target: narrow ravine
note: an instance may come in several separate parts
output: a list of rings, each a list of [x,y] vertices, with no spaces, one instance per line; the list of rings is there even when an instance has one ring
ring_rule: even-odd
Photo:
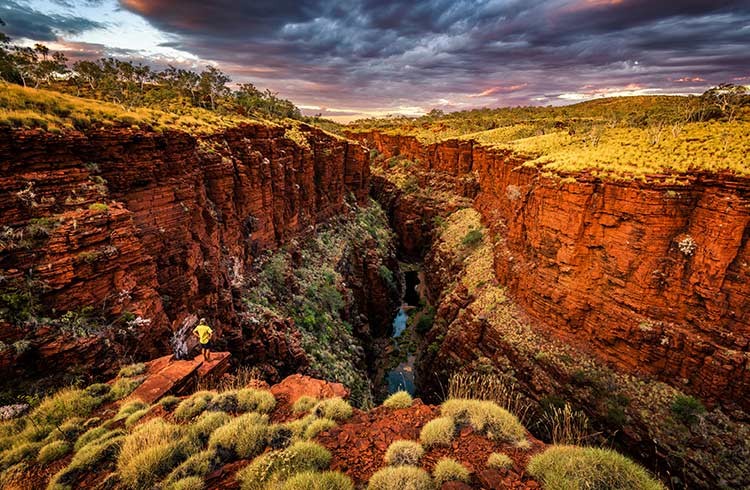
[[[415,395],[415,375],[414,364],[416,359],[415,344],[412,340],[415,333],[409,326],[409,312],[419,309],[421,300],[419,270],[405,270],[404,275],[405,287],[403,301],[393,322],[393,334],[392,334],[394,349],[392,357],[400,361],[396,367],[390,370],[387,377],[389,395],[398,391],[406,391],[412,395]]]

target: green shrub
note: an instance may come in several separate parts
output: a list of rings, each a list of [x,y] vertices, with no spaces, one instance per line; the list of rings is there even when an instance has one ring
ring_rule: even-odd
[[[304,432],[304,439],[310,439],[315,438],[318,434],[322,432],[330,429],[335,426],[336,426],[336,422],[334,420],[326,418],[322,418],[313,420],[307,427]]]
[[[692,396],[678,395],[674,400],[671,406],[672,411],[680,421],[686,425],[692,425],[698,420],[699,416],[705,413],[706,409],[700,401]]]
[[[314,471],[307,471],[293,476],[286,481],[281,488],[281,490],[353,490],[354,488],[352,481],[348,476],[342,473],[333,471],[320,472]]]
[[[397,286],[395,282],[393,273],[388,267],[384,265],[380,265],[378,272],[380,277],[390,289],[395,290]]]
[[[493,452],[489,456],[486,463],[486,467],[497,469],[507,469],[512,468],[514,464],[512,459],[506,454]]]
[[[427,334],[432,328],[434,321],[435,311],[434,307],[430,306],[425,310],[422,313],[419,317],[415,326],[415,329],[418,334],[423,335]]]
[[[450,481],[460,481],[466,483],[470,482],[470,472],[466,467],[455,460],[451,458],[441,458],[434,467],[433,472],[433,479],[438,486]]]
[[[103,383],[96,383],[91,385],[90,385],[84,389],[85,393],[89,395],[94,397],[98,397],[102,398],[107,396],[110,394],[111,388],[109,384]]]
[[[109,211],[109,207],[107,204],[101,203],[94,203],[89,206],[89,210],[94,211],[98,213],[104,213]]]
[[[224,412],[213,412],[205,412],[191,425],[186,430],[186,438],[189,443],[197,447],[201,447],[205,445],[214,431],[220,427],[230,422],[232,418]]]
[[[233,413],[238,411],[238,400],[236,391],[226,391],[214,396],[208,404],[206,409],[210,411],[214,411],[229,412]]]
[[[316,398],[308,396],[301,396],[292,406],[292,410],[296,413],[302,412],[306,412],[312,409],[318,402]]]
[[[147,369],[146,364],[142,363],[135,363],[137,364],[132,364],[121,368],[118,375],[121,377],[126,377],[128,378],[140,375],[145,373]]]
[[[124,424],[126,428],[130,428],[139,422],[143,416],[147,414],[150,410],[148,407],[143,409],[139,410],[132,413],[126,418]]]
[[[84,429],[85,420],[81,418],[74,417],[69,419],[61,425],[52,430],[52,432],[45,438],[44,442],[50,442],[58,440],[69,440],[67,441],[75,440],[81,433]]]
[[[266,441],[268,446],[272,449],[282,449],[287,447],[292,441],[295,436],[294,432],[285,424],[273,424],[268,427],[266,435]]]
[[[383,403],[383,407],[384,406],[388,408],[394,409],[407,408],[412,406],[413,400],[411,396],[408,392],[404,391],[399,391],[389,396]]]
[[[162,398],[158,403],[160,405],[167,411],[170,412],[176,408],[182,399],[178,397],[170,395]]]
[[[37,424],[41,423],[48,424],[60,424],[65,420],[73,416],[80,417],[88,416],[97,406],[101,404],[102,400],[87,394],[84,390],[72,388],[68,388],[62,390],[51,396],[44,399],[40,404],[29,416],[31,418],[35,420]]]
[[[49,442],[46,446],[41,448],[37,456],[37,461],[42,464],[45,465],[51,462],[59,459],[69,453],[71,449],[70,445],[67,441],[61,440]]]
[[[148,409],[148,405],[140,400],[132,400],[132,401],[125,403],[121,405],[116,416],[111,420],[114,422],[127,418],[134,413],[141,411],[145,409]]]
[[[516,416],[491,401],[459,399],[449,399],[441,405],[441,415],[452,417],[458,424],[469,423],[475,431],[488,435],[486,436],[493,440],[517,443],[526,439],[526,430]]]
[[[652,478],[646,470],[613,450],[572,446],[550,446],[547,450],[531,458],[527,467],[530,474],[540,481],[546,490],[576,490],[595,489],[618,490],[664,490],[662,484]]]
[[[248,458],[256,455],[264,449],[268,427],[268,417],[253,412],[236,417],[230,422],[216,429],[209,438],[209,449],[213,450],[225,461]]]
[[[190,477],[198,477],[202,479],[206,475],[214,471],[220,467],[221,461],[215,452],[211,450],[205,450],[194,454],[187,459],[173,470],[164,481],[164,486],[168,486],[175,483],[180,480]]]
[[[238,390],[237,395],[238,411],[243,412],[247,412],[270,413],[274,408],[276,404],[276,400],[271,392],[266,390],[261,390],[249,388]]]
[[[424,449],[418,442],[409,440],[396,440],[388,448],[384,457],[386,463],[393,466],[408,465],[417,465],[424,454]]]
[[[469,231],[462,239],[461,242],[463,246],[472,247],[477,245],[482,241],[483,235],[481,230],[474,229]]]
[[[440,417],[430,421],[423,426],[420,435],[421,442],[427,447],[446,446],[450,446],[452,440],[455,434],[455,421],[450,417]]]
[[[314,415],[308,415],[303,418],[291,421],[284,424],[283,425],[290,430],[295,438],[300,439],[304,439],[306,430],[314,421],[319,419]]]
[[[148,489],[173,469],[178,463],[183,454],[184,446],[179,443],[181,428],[157,418],[149,421],[139,426],[125,439],[117,461],[117,470],[123,486],[130,489]]]
[[[120,378],[113,383],[110,393],[110,398],[113,400],[120,400],[131,394],[144,380],[144,378]]]
[[[97,427],[90,429],[79,437],[76,442],[74,446],[74,451],[79,451],[83,447],[105,435],[110,432],[107,428],[103,427]]]
[[[313,412],[318,418],[329,418],[338,421],[346,420],[352,416],[353,412],[351,405],[340,397],[326,399],[321,401],[314,407]]]
[[[69,465],[61,470],[51,478],[47,489],[56,489],[62,487],[70,487],[81,474],[92,471],[97,466],[105,461],[114,459],[125,439],[123,431],[111,431],[107,435],[89,443],[77,450]]]
[[[35,457],[44,444],[39,442],[27,442],[18,445],[2,453],[2,458],[0,461],[0,470],[6,469],[24,460],[31,459]]]
[[[167,487],[166,486],[167,490],[202,490],[205,488],[205,484],[202,478],[195,476],[190,476],[179,480]]]
[[[367,488],[369,490],[391,490],[398,489],[421,490],[433,490],[433,483],[429,474],[423,469],[413,466],[404,465],[395,467],[386,467],[373,474],[369,481]]]
[[[282,482],[294,475],[305,472],[323,469],[328,466],[331,458],[330,452],[322,446],[314,442],[300,441],[282,451],[274,451],[257,458],[244,469],[237,473],[237,479],[241,484],[241,490],[261,490],[268,487],[273,482]]]
[[[192,419],[201,414],[208,407],[208,403],[213,399],[214,395],[212,392],[204,391],[198,391],[188,398],[182,401],[174,412],[175,419],[185,421]]]

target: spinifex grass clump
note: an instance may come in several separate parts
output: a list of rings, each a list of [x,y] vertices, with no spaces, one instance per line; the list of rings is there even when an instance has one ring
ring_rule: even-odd
[[[305,441],[296,443],[284,450],[267,453],[257,458],[248,466],[237,473],[237,479],[241,484],[241,490],[260,490],[273,487],[273,485],[281,483],[297,474],[324,469],[329,464],[331,457],[330,452],[317,443]]]
[[[491,453],[488,458],[486,464],[487,467],[497,469],[508,469],[513,467],[513,461],[507,454],[501,453]]]
[[[208,408],[209,402],[214,398],[215,394],[208,391],[200,391],[195,393],[188,398],[182,401],[177,407],[174,413],[175,419],[185,421],[192,419],[199,415]]]
[[[403,408],[407,408],[411,406],[413,401],[411,396],[408,392],[404,391],[399,391],[389,396],[383,403],[383,406],[394,409]]]
[[[433,479],[438,486],[450,481],[458,481],[466,483],[470,482],[470,472],[466,467],[455,460],[450,458],[443,458],[438,461],[433,470]]]
[[[424,490],[434,490],[433,482],[429,474],[421,468],[414,466],[402,465],[404,466],[392,466],[386,467],[373,474],[369,481],[367,490],[388,490],[401,489]]]
[[[339,397],[326,399],[321,401],[313,408],[312,412],[316,417],[333,419],[338,421],[345,420],[352,416],[353,410],[350,404]]]
[[[487,435],[490,439],[514,443],[518,443],[526,440],[526,429],[514,415],[490,401],[459,399],[449,399],[441,405],[441,415],[453,418],[459,424],[469,424],[475,431]]]
[[[283,483],[280,490],[353,490],[354,486],[350,478],[346,475],[340,472],[328,471],[323,472],[315,471],[307,471],[293,476]]]
[[[424,450],[421,444],[415,441],[405,440],[396,440],[388,448],[385,454],[384,459],[386,463],[393,466],[408,465],[417,465],[424,454]]]
[[[170,472],[183,456],[186,447],[179,442],[183,432],[180,427],[168,423],[161,419],[154,419],[137,427],[125,440],[119,455],[117,465],[118,474],[121,481],[128,489],[144,489],[149,488]]]
[[[250,458],[258,454],[265,448],[268,429],[268,416],[251,412],[237,417],[215,430],[209,438],[209,448],[217,453],[221,459],[228,462],[238,459]]]
[[[292,406],[292,410],[296,413],[302,412],[306,412],[312,409],[318,402],[316,398],[308,396],[301,396]]]
[[[420,433],[420,439],[426,447],[449,446],[454,437],[456,430],[455,421],[450,417],[440,417],[430,421],[424,425]]]
[[[647,471],[627,458],[612,450],[596,448],[587,448],[572,446],[551,446],[546,451],[531,458],[527,468],[530,474],[540,481],[546,490],[579,490],[592,489],[625,490],[664,490],[663,485],[651,477]]]

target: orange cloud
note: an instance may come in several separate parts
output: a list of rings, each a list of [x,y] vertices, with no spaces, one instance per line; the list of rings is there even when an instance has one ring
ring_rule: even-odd
[[[508,93],[516,91],[525,88],[528,84],[524,83],[520,84],[508,86],[498,86],[487,89],[482,92],[474,94],[469,94],[468,97],[472,98],[485,97],[493,95],[499,93]]]
[[[704,78],[700,77],[682,77],[682,78],[672,80],[673,82],[682,83],[699,82],[703,82],[707,81]]]

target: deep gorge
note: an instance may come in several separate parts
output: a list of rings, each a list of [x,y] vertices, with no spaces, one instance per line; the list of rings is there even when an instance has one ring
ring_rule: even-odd
[[[742,308],[750,295],[748,182],[699,175],[685,185],[631,182],[604,183],[581,175],[561,180],[541,174],[517,155],[456,140],[425,147],[413,139],[376,133],[355,135],[367,148],[303,125],[303,138],[283,127],[246,125],[204,137],[178,132],[147,132],[126,128],[62,134],[5,130],[0,140],[3,313],[0,364],[6,379],[33,378],[45,369],[101,378],[125,361],[145,359],[169,352],[172,333],[206,315],[219,330],[219,347],[232,351],[238,365],[254,365],[269,382],[300,371],[348,384],[357,405],[383,399],[391,351],[391,324],[405,293],[399,261],[424,262],[425,308],[434,308],[434,317],[416,339],[416,390],[426,401],[441,401],[453,372],[484,371],[512,382],[536,411],[564,400],[585,411],[602,437],[640,459],[676,488],[729,488],[747,483],[749,362],[746,356],[750,318]],[[669,421],[671,400],[685,391],[716,407],[699,430]]]
[[[375,152],[373,192],[388,212],[402,248],[410,254],[426,253],[425,272],[436,314],[433,328],[426,334],[417,357],[417,390],[424,399],[438,402],[444,395],[452,372],[493,372],[517,386],[537,414],[564,401],[585,412],[607,441],[634,456],[676,488],[732,488],[747,484],[742,454],[748,453],[747,432],[747,320],[743,307],[747,293],[748,183],[741,179],[722,181],[706,175],[680,185],[659,182],[603,182],[580,175],[560,180],[542,175],[516,154],[487,149],[464,140],[423,146],[413,138],[373,132],[350,134]],[[695,394],[709,404],[722,404],[707,416],[700,431],[677,422],[671,404],[685,392]],[[465,243],[476,231],[489,262],[484,264]],[[660,274],[643,277],[651,266]],[[457,226],[473,219],[473,229]],[[444,237],[459,230],[461,238]],[[463,208],[461,220],[450,220]],[[706,290],[724,291],[709,297]],[[685,242],[697,245],[687,250]]]

